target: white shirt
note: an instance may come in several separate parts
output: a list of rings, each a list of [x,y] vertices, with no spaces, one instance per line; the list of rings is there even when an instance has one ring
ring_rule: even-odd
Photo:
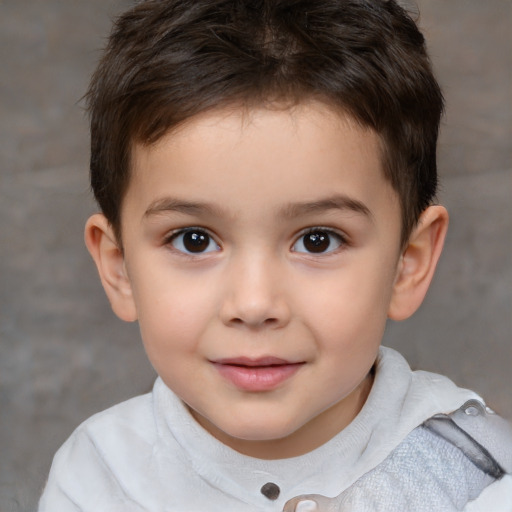
[[[280,512],[288,500],[298,495],[309,493],[336,496],[385,459],[414,428],[437,413],[450,413],[472,398],[479,398],[474,393],[457,387],[446,377],[422,371],[412,372],[403,357],[391,349],[382,348],[379,355],[373,387],[363,409],[350,425],[328,442],[312,452],[299,457],[277,460],[262,460],[242,455],[216,440],[195,421],[181,400],[158,378],[152,393],[129,400],[91,417],[77,429],[56,454],[47,485],[40,503],[39,512],[136,512],[230,512]],[[487,503],[503,499],[512,488],[508,476],[486,489]],[[268,483],[275,484],[280,491],[277,499],[271,500],[260,491]],[[495,512],[512,510],[512,498],[510,508],[484,509]],[[479,512],[478,504],[472,504],[468,511]]]

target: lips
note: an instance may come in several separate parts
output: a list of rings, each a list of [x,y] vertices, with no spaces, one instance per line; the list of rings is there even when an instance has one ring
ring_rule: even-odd
[[[302,366],[304,362],[292,362],[274,357],[265,357],[254,359],[243,357],[216,360],[212,362],[215,367],[222,377],[226,379],[237,388],[244,391],[255,392],[271,391],[279,386],[294,375]]]

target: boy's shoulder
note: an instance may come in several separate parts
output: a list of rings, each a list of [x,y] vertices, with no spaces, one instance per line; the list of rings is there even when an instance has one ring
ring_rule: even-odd
[[[313,508],[307,508],[319,512],[338,511],[377,512],[407,510],[418,512],[442,511],[489,512],[512,512],[512,437],[510,429],[504,420],[497,421],[477,401],[470,401],[452,415],[438,415],[418,427],[379,465],[364,475],[351,486],[334,498],[318,495],[298,496],[286,504],[284,512],[297,512],[303,502],[309,502]],[[470,421],[465,423],[474,433],[486,426],[488,430],[484,436],[495,447],[492,453],[456,423],[457,416],[462,414],[471,416]]]
[[[153,407],[153,392],[149,392],[129,399],[114,405],[91,416],[78,426],[68,440],[67,443],[72,443],[78,438],[86,437],[90,439],[93,444],[102,440],[101,442],[107,442],[111,447],[116,438],[115,434],[109,439],[110,432],[117,433],[122,429],[129,435],[134,435],[141,436],[148,438],[154,434]]]
[[[379,417],[379,430],[386,436],[390,436],[396,439],[396,445],[409,433],[425,421],[437,414],[450,414],[458,409],[469,400],[477,400],[484,402],[479,395],[471,390],[459,387],[446,376],[422,370],[412,370],[406,360],[399,352],[387,347],[381,347],[376,363],[376,374],[372,390],[362,411],[363,418],[367,414],[372,421],[376,413]],[[383,422],[391,428],[381,428]]]
[[[47,484],[39,505],[39,511],[68,510],[82,510],[82,505],[86,503],[97,510],[105,510],[103,503],[97,502],[101,496],[112,496],[112,504],[117,501],[116,497],[123,495],[125,485],[132,485],[126,479],[130,472],[119,473],[120,468],[128,468],[134,465],[143,466],[146,461],[137,458],[147,458],[148,447],[152,445],[156,436],[156,429],[153,419],[153,405],[152,392],[122,402],[92,416],[80,424],[55,454]],[[124,501],[122,512],[141,510],[136,506],[126,508]],[[94,495],[89,491],[94,490]]]
[[[382,348],[377,364],[377,379],[367,404],[373,410],[378,409],[386,437],[378,438],[378,444],[384,447],[382,459],[372,464],[372,468],[334,499],[319,495],[297,496],[284,507],[286,512],[296,511],[301,502],[306,501],[318,511],[336,510],[340,512],[356,509],[360,511],[414,510],[420,512],[435,510],[461,510],[475,512],[491,510],[512,512],[512,429],[509,423],[490,410],[476,393],[457,387],[448,377],[424,371],[411,371],[402,356],[391,349]]]
[[[153,419],[153,405],[152,393],[148,393],[124,401],[93,415],[80,424],[56,453],[54,463],[57,467],[61,462],[67,467],[81,467],[91,461],[106,463],[113,458],[122,458],[142,452],[137,448],[153,443],[156,433]],[[77,465],[69,461],[80,461]],[[127,453],[126,446],[132,447]]]
[[[417,512],[429,512],[433,510],[476,512],[512,512],[512,426],[478,400],[472,399],[451,414],[437,414],[416,428],[379,464],[334,498],[318,495],[303,495],[290,500],[285,507],[285,512],[297,512],[304,502],[309,503],[309,510],[320,512],[338,511],[381,512],[392,510],[413,510]]]

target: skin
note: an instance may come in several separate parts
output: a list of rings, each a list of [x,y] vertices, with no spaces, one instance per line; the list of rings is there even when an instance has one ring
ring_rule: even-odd
[[[281,458],[301,455],[325,443],[350,423],[360,411],[373,385],[371,373],[388,317],[401,320],[413,313],[424,298],[442,247],[448,219],[445,209],[434,205],[425,211],[405,250],[400,247],[400,208],[397,195],[382,174],[378,135],[318,103],[306,103],[292,109],[221,110],[199,115],[150,146],[133,146],[133,173],[122,207],[123,251],[118,245],[110,225],[100,213],[87,222],[85,238],[115,313],[126,322],[138,320],[147,355],[163,381],[186,403],[196,420],[215,437],[241,453],[260,458]],[[191,236],[203,237],[198,252],[190,242]]]

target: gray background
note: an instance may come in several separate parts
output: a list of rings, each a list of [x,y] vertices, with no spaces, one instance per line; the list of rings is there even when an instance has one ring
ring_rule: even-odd
[[[130,4],[127,0],[0,0],[0,512],[33,510],[54,452],[80,422],[98,410],[150,389],[154,375],[143,353],[136,326],[120,323],[111,312],[82,241],[83,222],[94,209],[87,183],[88,138],[86,121],[78,101],[83,94],[109,27],[109,18]],[[448,103],[440,144],[441,198],[451,212],[451,227],[439,270],[425,304],[410,321],[389,326],[385,342],[400,349],[414,366],[447,374],[458,383],[481,392],[493,407],[512,419],[512,299],[511,230],[512,164],[511,160],[512,4],[509,0],[426,0],[420,1],[421,23],[429,42],[431,54]]]

